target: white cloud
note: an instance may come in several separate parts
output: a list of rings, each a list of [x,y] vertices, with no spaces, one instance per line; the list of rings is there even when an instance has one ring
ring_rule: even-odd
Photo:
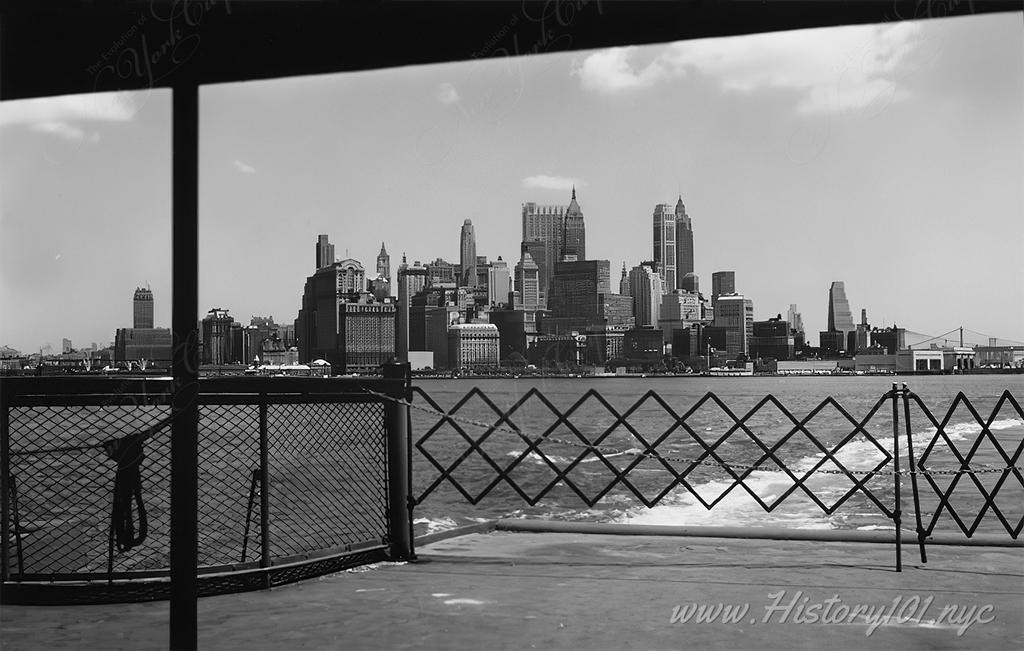
[[[452,104],[459,101],[460,97],[454,85],[448,82],[444,82],[438,87],[437,96],[438,100],[445,104]]]
[[[118,92],[109,92],[7,101],[0,103],[0,125],[17,124],[37,124],[81,121],[127,121],[133,119],[138,108],[131,94]]]
[[[759,34],[710,40],[678,42],[668,46],[646,66],[636,68],[630,63],[638,48],[614,48],[593,53],[573,68],[572,74],[578,77],[583,88],[609,94],[650,87],[660,82],[697,73],[716,79],[724,90],[748,93],[767,88],[794,90],[801,93],[796,109],[803,114],[825,113],[865,107],[880,100],[893,101],[906,97],[907,93],[900,85],[900,66],[921,42],[919,23],[902,22],[890,25],[856,26]]]
[[[244,173],[249,174],[253,174],[257,171],[255,168],[237,159],[233,160],[233,166],[238,170]]]
[[[541,175],[535,175],[523,179],[522,183],[524,188],[530,189],[569,190],[576,186],[581,186],[585,184],[579,179],[564,177]]]
[[[93,143],[98,142],[100,138],[99,133],[94,131],[88,133],[82,129],[65,122],[42,122],[31,125],[31,129],[38,132],[54,134],[73,141],[87,141]]]
[[[639,71],[635,71],[628,60],[640,49],[635,46],[605,49],[587,56],[582,63],[574,66],[573,74],[579,77],[584,88],[600,92],[612,93],[620,91],[652,86],[656,82],[671,75],[672,71],[666,68],[659,57]]]
[[[135,99],[129,93],[111,92],[7,101],[0,103],[0,127],[12,125],[23,125],[36,132],[52,134],[74,141],[99,142],[99,132],[86,130],[78,123],[85,122],[120,122],[132,120],[138,109]]]

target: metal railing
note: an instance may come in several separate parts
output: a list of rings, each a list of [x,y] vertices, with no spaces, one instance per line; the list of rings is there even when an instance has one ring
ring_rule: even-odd
[[[684,494],[711,511],[736,490],[769,514],[801,499],[828,516],[850,510],[879,516],[896,530],[896,569],[900,569],[905,480],[908,476],[920,554],[940,523],[950,521],[969,538],[992,519],[1015,540],[1024,526],[1021,461],[1024,441],[997,433],[996,418],[1024,418],[1019,401],[1006,390],[988,415],[982,415],[962,392],[945,412],[933,410],[904,384],[863,405],[860,417],[830,396],[799,416],[771,394],[740,412],[710,392],[681,412],[653,390],[620,409],[593,388],[563,408],[533,387],[505,408],[476,386],[447,409],[409,379],[406,366],[390,365],[383,379],[323,378],[216,378],[200,382],[198,551],[199,595],[269,587],[377,560],[414,558],[411,534],[414,508],[449,491],[476,510],[503,494],[515,503],[537,506],[550,497],[561,503],[574,498],[591,507],[624,500],[651,508]],[[20,378],[5,380],[0,393],[3,602],[8,603],[83,603],[166,598],[169,592],[170,424],[175,412],[171,382],[163,379]],[[969,437],[953,418],[969,418]],[[980,498],[963,503],[965,488]]]
[[[991,426],[1000,413],[1024,420],[1024,411],[1008,390],[1003,393],[989,416],[982,416],[962,392],[944,413],[934,411],[905,386],[894,385],[857,418],[830,396],[799,417],[770,394],[743,413],[736,413],[719,397],[710,391],[681,413],[652,390],[620,411],[593,388],[566,407],[557,406],[535,387],[504,408],[477,387],[445,409],[421,387],[412,388],[420,423],[413,443],[416,493],[411,498],[416,506],[448,489],[472,505],[481,505],[487,497],[503,491],[534,507],[549,496],[562,500],[574,496],[591,508],[616,495],[626,495],[649,508],[661,504],[677,489],[683,489],[709,511],[739,489],[769,514],[794,499],[805,499],[827,516],[854,502],[861,516],[866,509],[889,522],[895,530],[899,569],[903,518],[904,478],[909,477],[914,519],[923,562],[926,542],[946,513],[967,537],[974,535],[986,513],[993,514],[1004,532],[1016,540],[1024,526],[1024,514],[1016,521],[1010,511],[1019,513],[1024,482],[1019,463],[1024,441],[1000,441]],[[967,412],[978,430],[958,448],[949,431],[954,413]],[[783,489],[775,482],[767,496],[754,485],[768,471],[789,484]],[[966,485],[978,491],[983,499],[980,505],[954,505]],[[984,442],[996,454],[994,463],[980,463],[977,452]],[[709,406],[715,413],[715,428],[706,417]],[[644,422],[639,428],[630,422],[635,418]],[[1003,494],[1002,510],[995,502]]]
[[[1019,513],[1024,502],[1024,477],[1021,466],[1021,456],[1024,451],[1024,437],[1017,439],[1002,439],[993,428],[996,419],[1008,411],[1024,421],[1024,410],[1016,398],[1008,391],[1004,391],[987,417],[981,414],[963,392],[958,393],[948,409],[939,419],[917,394],[905,389],[902,396],[906,436],[913,460],[913,411],[917,411],[917,422],[923,422],[935,431],[925,440],[912,475],[917,529],[920,541],[933,534],[945,513],[958,530],[970,538],[976,533],[987,514],[991,513],[1004,531],[1016,540],[1024,529],[1024,512],[1015,521],[1008,509],[1016,509]],[[949,430],[952,418],[965,410],[981,429],[971,438],[960,437],[959,446]],[[977,491],[983,502],[972,514],[965,507],[956,505],[956,498],[969,490]],[[980,465],[975,459],[984,448],[999,461],[997,465]],[[1001,492],[1004,500],[1002,509],[995,501]],[[932,462],[944,464],[945,469],[928,466]],[[918,476],[923,478],[926,488],[917,481]],[[926,554],[922,543],[921,553],[924,560]]]
[[[268,587],[376,560],[408,556],[411,552],[405,508],[406,481],[389,482],[388,463],[396,453],[387,436],[406,442],[404,410],[379,396],[406,397],[405,379],[217,378],[200,383],[198,551],[199,595]],[[2,576],[5,602],[96,602],[168,598],[172,394],[169,380],[118,380],[102,378],[5,378],[2,390]],[[404,466],[407,459],[400,449],[396,460]],[[399,490],[399,510],[390,503]]]

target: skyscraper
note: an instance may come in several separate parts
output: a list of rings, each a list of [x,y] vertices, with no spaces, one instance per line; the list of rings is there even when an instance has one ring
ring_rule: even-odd
[[[629,280],[633,298],[633,311],[636,327],[657,326],[660,317],[663,289],[661,276],[649,266],[643,264],[631,269]]]
[[[694,246],[691,219],[687,214],[680,195],[674,210],[675,220],[676,250],[676,261],[675,266],[677,285],[667,286],[666,291],[674,289],[684,289],[682,282],[686,275],[694,272]]]
[[[544,315],[538,329],[548,334],[567,334],[573,331],[581,332],[596,327],[634,324],[631,298],[611,293],[610,264],[607,260],[587,260],[589,261],[561,262],[556,264],[548,306],[551,315]]]
[[[752,301],[739,294],[721,295],[716,301],[714,326],[726,329],[725,335],[726,351],[730,356],[748,353],[748,343],[753,334],[753,310]]]
[[[133,328],[154,328],[154,310],[153,295],[149,288],[137,288],[134,293],[133,304]]]
[[[530,247],[531,256],[538,267],[542,303],[546,302],[546,296],[549,291],[555,263],[561,259],[561,252],[565,230],[564,225],[565,206],[541,205],[531,202],[522,205],[522,242]]]
[[[787,314],[787,320],[792,331],[799,332],[804,332],[801,313],[797,309],[797,304],[791,304]]]
[[[829,294],[828,317],[828,330],[831,332],[842,332],[845,338],[847,333],[856,331],[852,320],[852,316],[848,301],[845,292],[844,281],[834,281],[830,287]]]
[[[232,359],[232,348],[229,336],[229,331],[233,320],[226,309],[218,308],[212,308],[202,321],[201,325],[203,346],[201,359],[202,363],[218,365],[241,361]]]
[[[377,257],[376,270],[378,274],[384,277],[390,287],[391,282],[390,269],[390,257],[386,251],[383,240],[382,242],[381,249]]]
[[[658,204],[655,208],[653,215],[653,260],[656,266],[655,270],[663,280],[664,287],[673,289],[677,287],[677,243],[676,236],[677,222],[675,213],[668,204]]]
[[[864,352],[870,345],[870,335],[871,329],[866,317],[866,309],[861,309],[861,322],[856,327],[856,331],[854,345],[848,348],[856,353]]]
[[[487,256],[482,256],[478,255],[476,258],[476,280],[471,286],[481,290],[479,293],[481,296],[486,297],[489,284],[491,263],[488,261]],[[486,300],[484,297],[480,300]]]
[[[377,303],[371,294],[365,291],[365,270],[357,260],[346,259],[321,268],[306,279],[300,309],[295,322],[295,335],[297,339],[300,361],[307,362],[319,359],[327,360],[336,372],[363,371],[381,363],[396,353],[395,307],[388,297],[383,303]]]
[[[477,260],[476,250],[475,233],[472,223],[470,219],[465,219],[464,223],[461,229],[460,240],[460,256],[461,278],[459,285],[472,287],[477,285],[477,268],[476,264]]]
[[[332,265],[335,259],[335,254],[334,245],[329,243],[327,234],[319,234],[316,246],[316,270]]]
[[[513,308],[529,311],[535,311],[540,307],[539,270],[538,265],[534,262],[527,245],[524,243],[521,248],[521,260],[515,265],[514,289],[518,298]]]
[[[585,227],[583,214],[577,202],[575,189],[573,186],[570,204],[566,207],[564,219],[562,250],[559,260],[571,259],[574,255],[576,260],[585,260]]]
[[[336,271],[337,284],[336,288],[339,293],[346,293],[350,294],[363,292],[365,288],[365,269],[361,263],[352,259],[345,259],[332,265]]]
[[[548,250],[547,243],[537,240],[531,241],[523,241],[521,244],[521,251],[529,253],[532,263],[537,267],[537,281],[538,305],[541,309],[546,307],[548,294],[550,287],[550,280],[546,284],[544,278],[544,269],[549,269],[553,271],[553,266],[549,265]],[[552,265],[555,261],[551,259]]]
[[[499,256],[497,260],[490,263],[488,270],[488,305],[501,305],[509,302],[510,278],[509,269],[507,263]]]
[[[403,253],[403,262],[398,271],[398,307],[396,335],[397,340],[396,351],[399,361],[408,361],[408,353],[410,349],[410,311],[411,299],[425,287],[427,282],[427,268],[418,265],[408,266]]]
[[[735,271],[719,271],[712,274],[712,301],[714,302],[718,296],[725,294],[731,294],[736,293],[735,275]]]
[[[360,372],[371,372],[396,355],[396,306],[388,300],[384,303],[369,303],[361,300],[357,302],[346,301],[340,304],[337,319],[337,346],[340,356],[339,373]]]

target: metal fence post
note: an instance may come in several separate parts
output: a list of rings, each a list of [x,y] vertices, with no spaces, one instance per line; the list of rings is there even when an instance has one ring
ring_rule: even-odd
[[[260,457],[260,524],[261,550],[260,567],[265,568],[271,566],[270,502],[269,451],[268,428],[267,424],[268,418],[268,405],[263,395],[259,406],[260,432],[259,449]],[[265,578],[269,583],[269,573]]]
[[[921,562],[926,564],[927,560],[925,545],[925,535],[922,520],[919,492],[916,474],[910,417],[909,390],[904,382],[903,387],[903,394],[904,416],[908,450],[908,462],[911,472],[911,480],[915,514],[916,527],[920,552]]]
[[[894,470],[893,478],[894,484],[894,508],[893,517],[896,530],[896,572],[902,572],[901,545],[901,488],[899,442],[898,388],[896,383],[892,383],[893,434],[893,448]]]
[[[388,517],[391,558],[397,560],[408,560],[412,558],[412,531],[408,512],[409,506],[409,484],[408,407],[397,401],[406,399],[406,386],[410,366],[408,362],[397,362],[383,365],[383,374],[385,379],[403,381],[401,386],[387,387],[387,393],[392,399],[384,403],[384,421],[386,433],[387,455]]]
[[[405,412],[407,428],[406,447],[408,454],[408,461],[406,465],[406,478],[408,491],[407,506],[407,513],[408,529],[410,533],[410,560],[416,560],[414,529],[414,510],[416,502],[412,491],[413,483],[413,468],[412,461],[413,439],[413,429],[410,408],[406,408]],[[405,395],[406,399],[411,405],[412,399],[412,387],[411,364],[406,367],[407,378],[406,376]]]

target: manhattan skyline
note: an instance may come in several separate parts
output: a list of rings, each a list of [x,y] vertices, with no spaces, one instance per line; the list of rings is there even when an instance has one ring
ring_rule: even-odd
[[[459,260],[459,227],[472,219],[478,255],[518,261],[522,203],[567,205],[573,185],[586,222],[587,257],[631,268],[651,257],[651,213],[681,195],[693,227],[695,271],[707,296],[713,271],[734,270],[737,291],[754,301],[755,319],[769,319],[796,302],[810,338],[826,328],[828,287],[843,280],[853,313],[865,308],[872,326],[898,325],[935,335],[960,325],[1005,339],[1024,340],[1024,281],[1020,263],[1024,208],[1024,61],[1019,13],[884,25],[834,28],[202,87],[200,97],[200,316],[213,307],[227,308],[238,321],[265,314],[289,324],[298,312],[303,283],[312,272],[311,242],[326,232],[341,258],[353,257],[372,270],[382,239],[393,261]],[[170,92],[150,92],[0,103],[1,344],[29,352],[69,336],[76,347],[111,341],[115,329],[132,325],[131,292],[148,282],[154,293],[154,325],[170,326]]]

